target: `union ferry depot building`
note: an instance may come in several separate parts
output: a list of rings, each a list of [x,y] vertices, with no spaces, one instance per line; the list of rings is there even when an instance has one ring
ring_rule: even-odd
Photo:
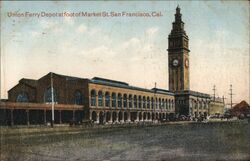
[[[124,82],[96,77],[89,79],[67,76],[51,72],[37,80],[22,78],[19,83],[8,91],[8,99],[0,102],[0,122],[2,125],[31,124],[44,124],[51,122],[52,108],[52,99],[54,103],[54,116],[55,124],[68,123],[72,121],[79,122],[87,120],[91,120],[97,123],[112,123],[137,122],[142,121],[147,122],[163,120],[170,120],[175,117],[181,115],[189,115],[195,117],[203,116],[206,117],[211,114],[218,113],[222,114],[224,105],[223,101],[215,99],[204,93],[189,90],[189,39],[184,29],[184,23],[182,19],[179,6],[176,9],[175,20],[172,24],[172,30],[168,37],[168,52],[169,90],[156,88],[148,89],[132,86]]]

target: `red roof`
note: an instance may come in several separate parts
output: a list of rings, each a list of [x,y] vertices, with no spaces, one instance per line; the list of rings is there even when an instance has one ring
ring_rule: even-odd
[[[235,110],[246,109],[250,109],[250,105],[245,101],[244,100],[234,106],[233,109]]]

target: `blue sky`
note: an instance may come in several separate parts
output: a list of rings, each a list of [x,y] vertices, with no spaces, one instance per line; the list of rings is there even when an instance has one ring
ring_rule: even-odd
[[[168,72],[167,37],[171,30],[176,6],[180,5],[183,20],[185,24],[185,28],[190,40],[190,73],[191,89],[211,94],[214,83],[217,88],[217,96],[225,95],[228,99],[229,85],[233,84],[235,96],[234,103],[244,99],[249,102],[249,11],[248,1],[183,1],[179,2],[171,1],[162,1],[122,2],[106,1],[86,2],[82,1],[64,2],[33,2],[29,1],[19,2],[3,1],[1,15],[1,94],[2,98],[7,98],[7,90],[14,86],[23,77],[36,79],[51,71],[62,74],[90,78],[96,76],[125,81],[132,85],[151,89],[156,81],[159,88],[168,89]],[[77,12],[81,11],[96,12],[124,12],[161,12],[164,16],[147,18],[143,17],[112,17],[105,18],[101,17],[53,18],[28,18],[8,17],[6,12],[16,12],[24,12]]]

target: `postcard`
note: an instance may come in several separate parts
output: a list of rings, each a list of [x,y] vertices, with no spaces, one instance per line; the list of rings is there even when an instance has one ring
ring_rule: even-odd
[[[249,29],[249,1],[244,1],[1,1],[1,93],[0,110],[1,150],[0,157],[2,161],[33,160],[161,160],[250,160],[249,150],[250,146],[250,82]]]

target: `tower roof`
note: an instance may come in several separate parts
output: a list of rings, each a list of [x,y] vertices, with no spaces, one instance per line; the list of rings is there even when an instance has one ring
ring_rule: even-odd
[[[182,22],[181,16],[183,15],[180,13],[180,9],[179,4],[176,8],[175,21],[176,22]]]
[[[176,13],[180,13],[180,10],[179,3],[176,8]]]
[[[181,10],[178,4],[176,8],[175,19],[173,23],[172,22],[172,27],[171,34],[169,34],[173,36],[175,35],[176,37],[176,34],[181,35],[179,34],[186,36],[188,38],[184,29],[184,22],[182,20],[182,15],[180,11]]]

